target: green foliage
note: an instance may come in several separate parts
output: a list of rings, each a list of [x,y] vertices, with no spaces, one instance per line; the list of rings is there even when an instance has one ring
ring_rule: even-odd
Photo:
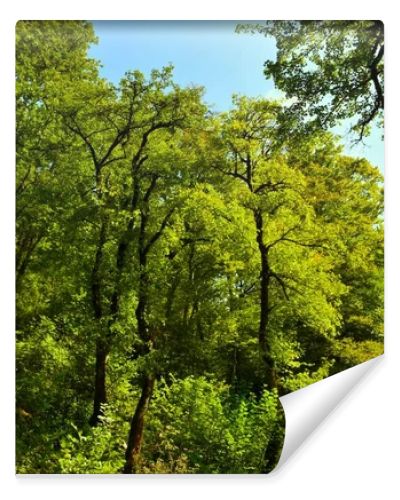
[[[18,22],[17,27],[17,206],[16,235],[17,471],[21,473],[120,473],[126,465],[125,456],[132,452],[136,473],[268,473],[278,461],[284,433],[284,421],[278,397],[380,354],[383,348],[383,282],[382,177],[366,160],[344,157],[335,137],[321,130],[289,140],[279,124],[287,110],[278,102],[235,95],[232,111],[211,115],[202,100],[202,88],[181,88],[174,82],[172,66],[153,71],[147,79],[140,71],[128,71],[117,87],[99,77],[98,63],[88,58],[87,47],[96,40],[90,22]],[[277,382],[271,385],[265,352],[272,358]],[[297,119],[286,123],[295,130],[302,129]]]
[[[173,380],[171,384],[163,382],[157,390],[151,403],[144,455],[144,460],[150,456],[149,465],[144,465],[144,472],[153,472],[161,467],[170,472],[181,472],[183,467],[185,472],[210,473],[257,473],[264,472],[267,465],[265,454],[270,441],[279,426],[281,446],[283,444],[282,421],[282,410],[276,394],[264,391],[258,400],[253,396],[248,398],[230,393],[228,386],[217,381],[200,378],[189,377],[181,380]],[[152,461],[157,457],[153,466]]]
[[[275,38],[277,50],[276,61],[269,60],[265,62],[265,74],[267,78],[272,77],[276,86],[292,101],[285,118],[293,124],[293,116],[307,118],[316,129],[331,127],[344,118],[357,119],[353,124],[353,129],[361,139],[369,133],[372,121],[376,121],[379,125],[383,125],[384,93],[384,30],[382,21],[269,21],[264,25],[238,25],[238,31],[256,32]]]
[[[332,363],[326,360],[318,369],[313,372],[307,371],[309,370],[303,368],[299,373],[285,379],[285,388],[288,392],[292,392],[324,379],[331,374],[330,370]]]
[[[359,364],[367,361],[383,354],[383,343],[371,340],[359,341],[357,342],[350,338],[345,338],[335,344],[334,352],[338,359],[335,367],[335,371],[340,371],[344,369],[350,368]]]
[[[112,413],[108,408],[102,418],[102,425],[84,433],[72,423],[70,425],[70,432],[63,437],[60,444],[61,449],[59,455],[58,462],[59,472],[69,474],[115,474],[121,471],[124,461],[125,440],[128,429],[128,423],[121,423],[117,417]]]

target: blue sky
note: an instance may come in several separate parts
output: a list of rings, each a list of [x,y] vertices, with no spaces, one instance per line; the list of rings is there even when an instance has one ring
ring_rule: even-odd
[[[267,81],[263,74],[263,63],[267,59],[276,57],[274,40],[260,35],[242,34],[235,34],[236,21],[184,21],[93,21],[94,27],[100,42],[91,48],[90,54],[102,63],[102,75],[117,84],[127,70],[138,69],[147,75],[152,70],[172,63],[175,67],[173,80],[182,85],[196,84],[205,87],[205,100],[216,111],[223,111],[229,109],[233,92],[253,96],[276,97],[273,81]],[[351,136],[345,136],[345,125],[341,129],[346,152],[354,156],[364,156],[383,170],[384,158],[384,151],[380,130],[374,130],[370,138],[365,140],[365,145],[360,144],[351,148]]]

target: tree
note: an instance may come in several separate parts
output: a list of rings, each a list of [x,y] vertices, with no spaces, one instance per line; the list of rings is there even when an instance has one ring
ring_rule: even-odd
[[[345,118],[356,119],[352,126],[353,131],[357,133],[360,141],[368,134],[372,123],[383,124],[384,97],[384,30],[382,21],[269,21],[264,25],[239,25],[238,31],[256,32],[275,38],[277,49],[276,61],[267,60],[265,64],[265,74],[267,78],[272,77],[277,88],[283,91],[286,97],[293,100],[286,115],[295,114],[314,128],[330,128]]]
[[[85,22],[54,22],[18,21],[16,29],[16,144],[17,167],[16,174],[17,228],[16,259],[16,280],[19,287],[34,252],[40,242],[47,235],[49,215],[54,208],[54,200],[63,195],[61,191],[53,198],[55,194],[49,186],[59,172],[60,165],[70,152],[72,139],[60,128],[60,119],[49,105],[58,95],[66,81],[72,78],[77,83],[94,76],[95,66],[86,54],[89,44],[96,40],[92,26]]]
[[[301,358],[317,376],[326,376],[337,372],[378,355],[383,352],[383,228],[383,178],[378,168],[371,165],[365,159],[348,157],[343,154],[343,148],[331,133],[320,132],[310,141],[290,145],[288,162],[301,170],[307,179],[306,197],[313,206],[314,211],[330,242],[328,255],[332,266],[332,270],[346,289],[336,307],[340,320],[333,337],[327,339],[319,330],[311,329],[302,322],[295,327],[300,331],[298,337],[302,351]],[[294,389],[300,387],[289,382],[288,389]],[[302,383],[307,385],[312,379],[305,377]]]
[[[100,77],[97,63],[87,57],[87,47],[96,40],[89,22],[22,22],[17,25],[17,379],[17,471],[23,473],[145,473],[149,472],[266,473],[278,462],[284,435],[284,417],[278,397],[379,354],[382,350],[383,301],[382,200],[381,175],[364,159],[346,157],[332,133],[305,129],[293,114],[283,127],[284,106],[272,100],[235,97],[232,110],[213,115],[202,101],[202,88],[181,88],[174,82],[171,67],[153,71],[147,78],[139,71],[129,71],[117,86]]]
[[[306,195],[307,180],[301,170],[288,163],[280,138],[276,136],[278,130],[277,117],[280,112],[280,105],[266,100],[250,100],[244,97],[236,99],[236,109],[222,117],[222,131],[221,136],[225,149],[226,160],[215,164],[216,168],[233,178],[240,187],[230,187],[242,204],[252,214],[255,241],[257,245],[259,257],[259,311],[258,340],[265,368],[267,386],[271,389],[280,386],[276,365],[277,352],[273,352],[278,332],[276,321],[282,320],[287,315],[301,317],[303,310],[309,322],[313,316],[321,329],[334,330],[337,319],[331,299],[340,293],[340,284],[329,278],[330,264],[324,257],[324,249],[329,243]],[[315,301],[325,310],[326,326],[318,321],[312,305]],[[312,277],[311,271],[316,258],[320,259],[321,274]],[[283,303],[296,302],[297,313],[289,312]],[[302,297],[307,299],[302,304]],[[291,266],[288,262],[297,263]]]
[[[146,302],[147,260],[148,253],[161,235],[174,211],[174,206],[168,210],[158,230],[146,240],[147,233],[149,202],[162,175],[144,169],[145,163],[149,163],[149,144],[154,136],[165,130],[171,131],[183,126],[187,117],[196,112],[193,104],[198,94],[197,90],[184,91],[173,85],[171,79],[171,68],[165,68],[162,72],[154,71],[148,82],[140,72],[128,73],[121,83],[120,91],[101,83],[92,89],[87,87],[77,90],[73,87],[70,102],[67,93],[61,113],[69,129],[82,140],[93,163],[94,191],[98,207],[99,226],[98,239],[91,276],[91,292],[94,316],[98,324],[99,334],[96,347],[96,369],[93,413],[90,420],[93,425],[97,425],[103,406],[107,401],[106,390],[106,361],[111,347],[114,325],[118,319],[122,289],[121,283],[131,243],[137,232],[139,271],[138,284],[138,303],[136,310],[139,337],[144,344],[149,341],[145,315]],[[104,280],[106,260],[105,247],[110,236],[110,225],[120,225],[113,219],[113,211],[125,211],[126,225],[115,242],[115,261],[110,270],[114,275],[111,293],[106,293]],[[95,104],[90,113],[80,96],[94,93],[91,100]],[[166,92],[169,87],[173,88],[173,92]]]

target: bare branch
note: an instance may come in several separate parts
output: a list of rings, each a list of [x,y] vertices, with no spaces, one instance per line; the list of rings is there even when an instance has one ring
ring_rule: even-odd
[[[256,283],[253,283],[241,290],[240,297],[244,297],[247,295],[249,295],[254,292],[256,291]]]
[[[380,45],[380,46],[378,51],[370,66],[371,77],[374,84],[377,95],[377,102],[379,107],[383,109],[384,107],[384,97],[382,88],[379,79],[378,66],[383,57],[384,53],[384,44]],[[379,44],[376,48],[378,49]]]
[[[30,174],[31,170],[31,165],[30,163],[26,171],[26,172],[23,177],[16,189],[16,195],[18,196],[25,188],[25,184]]]
[[[292,243],[303,247],[313,248],[317,248],[328,249],[321,243],[315,243],[317,242],[312,243],[308,243],[302,242],[288,238],[281,238],[282,239],[279,241],[284,241]]]
[[[157,241],[160,238],[164,231],[168,223],[176,208],[177,207],[172,207],[167,213],[164,218],[160,226],[159,230],[155,233],[153,235],[149,240],[144,249],[144,253],[147,254],[151,248]]]
[[[131,164],[132,166],[132,171],[134,172],[138,170],[147,157],[146,155],[144,160],[141,159],[141,156],[148,142],[150,135],[155,131],[160,129],[172,127],[177,125],[183,118],[176,118],[178,119],[168,121],[160,122],[152,125],[143,133],[142,137],[141,142],[135,154],[132,158]]]
[[[153,174],[151,180],[150,184],[144,195],[143,199],[146,204],[149,201],[150,197],[156,186],[159,177],[157,174]]]
[[[122,142],[124,138],[128,136],[130,128],[126,127],[121,131],[119,131],[112,142],[107,151],[100,161],[99,164],[99,168],[101,168],[115,160],[108,161],[108,159],[116,147]],[[124,157],[120,158],[123,159]]]
[[[68,129],[75,133],[76,134],[82,139],[88,148],[92,157],[93,162],[95,166],[96,171],[97,171],[99,163],[95,150],[93,146],[89,140],[87,135],[83,133],[83,132],[75,121],[74,119],[73,122],[75,126],[75,128],[69,124],[67,124]]]
[[[274,183],[273,183],[269,181],[267,182],[262,184],[257,188],[255,189],[254,193],[259,193],[268,188],[269,193],[270,192],[274,192],[278,191],[280,187],[286,187],[288,186],[285,182],[281,181]]]
[[[289,297],[287,293],[287,286],[284,281],[279,275],[274,272],[270,270],[269,273],[269,275],[275,279],[279,284],[280,285],[286,300],[289,300]]]
[[[107,127],[97,130],[95,130],[92,132],[86,135],[86,136],[88,139],[97,134],[98,134],[112,130],[112,127]]]
[[[237,172],[225,172],[226,174],[235,178],[238,178],[244,182],[248,185],[248,181],[246,177],[243,175]]]
[[[269,249],[273,247],[280,242],[286,240],[286,236],[292,232],[293,231],[300,228],[300,224],[296,224],[296,225],[283,232],[281,236],[277,239],[266,246],[266,249],[268,253]]]
[[[202,237],[198,237],[200,238],[181,238],[181,247],[178,249],[171,249],[169,253],[164,256],[168,258],[168,259],[173,260],[178,253],[182,250],[188,245],[190,244],[194,244],[200,242],[211,242],[212,240],[208,238]]]

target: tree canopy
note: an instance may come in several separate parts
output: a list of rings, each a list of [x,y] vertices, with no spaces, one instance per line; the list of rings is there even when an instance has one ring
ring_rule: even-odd
[[[273,78],[276,87],[292,100],[290,111],[306,120],[315,128],[330,128],[343,119],[352,119],[352,128],[360,140],[369,134],[372,123],[383,126],[384,96],[384,29],[382,21],[268,21],[263,25],[238,25],[238,31],[248,31],[274,37],[277,51],[276,60],[266,60],[264,72],[267,78]]]
[[[88,46],[96,41],[91,23],[75,21],[22,21],[17,24],[16,77],[17,121],[16,230],[17,473],[267,473],[278,461],[284,438],[284,416],[278,397],[380,354],[383,348],[383,197],[380,171],[364,159],[345,156],[336,136],[322,129],[296,136],[296,141],[281,130],[282,102],[234,95],[232,110],[212,114],[204,102],[201,87],[181,87],[174,81],[173,66],[153,70],[148,77],[138,70],[128,70],[117,86],[100,77],[98,63],[88,57]]]

